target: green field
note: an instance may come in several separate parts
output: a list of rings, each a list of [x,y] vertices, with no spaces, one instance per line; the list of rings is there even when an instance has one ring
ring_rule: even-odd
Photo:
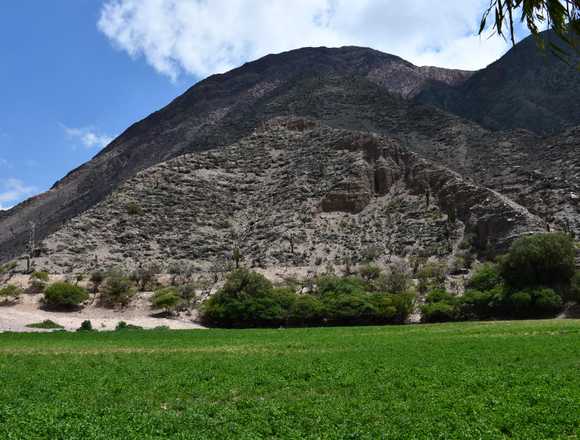
[[[580,321],[550,321],[539,321],[374,327],[275,330],[141,331],[38,334],[0,334],[0,439],[176,439],[345,438],[352,439],[463,438],[580,439]]]

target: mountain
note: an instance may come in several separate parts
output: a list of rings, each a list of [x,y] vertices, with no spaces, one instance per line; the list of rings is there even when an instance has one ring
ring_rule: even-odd
[[[500,59],[481,71],[475,73],[464,82],[452,84],[434,81],[429,85],[423,87],[416,97],[417,101],[433,105],[462,117],[476,122],[489,129],[500,130],[523,128],[544,135],[556,134],[564,129],[580,124],[580,76],[576,68],[577,63],[573,59],[568,65],[549,51],[539,51],[536,41],[530,36],[518,44]],[[542,34],[548,48],[550,43],[562,44],[551,30]]]
[[[535,58],[520,55],[530,50],[528,40],[479,73],[415,66],[402,59],[367,48],[306,48],[269,56],[198,83],[166,107],[130,127],[97,156],[56,183],[50,190],[0,214],[0,261],[10,260],[24,251],[34,226],[40,261],[63,268],[98,257],[133,262],[162,255],[199,260],[202,265],[225,252],[246,222],[281,235],[281,229],[315,247],[290,256],[282,243],[268,248],[269,238],[250,233],[248,255],[257,258],[266,248],[277,255],[264,254],[265,264],[308,264],[322,256],[359,255],[368,247],[392,246],[394,256],[442,244],[440,226],[455,237],[465,233],[477,253],[503,250],[516,235],[552,228],[580,234],[578,145],[580,132],[573,128],[546,138],[542,123],[531,124],[533,117],[510,115],[513,125],[500,126],[478,120],[478,114],[507,124],[500,106],[482,110],[460,107],[461,96],[484,108],[485,86],[500,98],[515,80],[512,76],[551,78],[553,84],[572,83],[567,95],[550,101],[548,88],[541,112],[534,115],[548,127],[573,125],[580,93],[569,70],[537,65]],[[530,113],[542,90],[521,87],[510,105]],[[368,217],[385,220],[384,204],[403,204],[398,223],[370,227]],[[355,245],[321,220],[334,214],[336,222],[355,222],[351,232]],[[317,177],[320,181],[314,186],[311,167],[326,168],[333,171]],[[305,176],[304,187],[295,188],[289,176]],[[355,145],[340,144],[339,137],[373,140],[353,141]],[[387,192],[379,176],[392,175]],[[448,239],[445,256],[458,250]],[[131,215],[127,206],[137,207],[142,216]],[[261,213],[269,216],[260,223],[252,219]],[[299,130],[287,128],[293,124],[311,128]],[[354,163],[361,167],[355,172],[346,166]],[[334,247],[329,244],[332,237],[341,237]],[[292,228],[276,216],[292,220]],[[570,115],[558,110],[566,104]],[[496,130],[514,126],[528,129]],[[486,78],[496,78],[493,88]],[[394,233],[408,227],[408,233]],[[449,187],[457,190],[451,198]]]

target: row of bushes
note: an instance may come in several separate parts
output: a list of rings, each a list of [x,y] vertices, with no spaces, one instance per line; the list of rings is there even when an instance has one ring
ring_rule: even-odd
[[[392,294],[365,290],[365,282],[357,277],[347,277],[325,276],[317,280],[315,289],[308,293],[298,295],[293,289],[286,287],[274,287],[270,281],[260,274],[243,269],[238,269],[229,275],[223,288],[202,304],[201,315],[206,324],[229,327],[257,327],[366,324],[400,323],[406,319],[413,309],[415,295],[407,293]]]
[[[533,318],[554,316],[561,310],[565,301],[580,301],[580,273],[576,271],[575,264],[576,251],[574,242],[567,235],[554,233],[528,236],[515,241],[507,254],[498,258],[496,263],[488,263],[481,266],[473,275],[467,284],[465,294],[460,297],[454,296],[440,289],[433,290],[427,295],[425,303],[421,308],[424,322],[498,318]]]

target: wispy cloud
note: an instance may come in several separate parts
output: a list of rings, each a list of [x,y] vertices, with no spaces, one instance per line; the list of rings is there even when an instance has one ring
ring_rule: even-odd
[[[489,0],[447,0],[440,2],[429,0],[305,0],[215,0],[208,1],[187,0],[105,0],[97,27],[108,37],[114,46],[134,57],[143,56],[154,69],[174,80],[184,73],[201,76],[224,71],[261,56],[305,46],[335,46],[350,45],[368,46],[400,56],[416,64],[471,69],[479,69],[494,61],[510,47],[502,38],[485,39],[476,35],[482,11],[489,5]]]
[[[80,142],[84,148],[89,149],[96,148],[101,149],[103,148],[113,141],[114,137],[95,131],[92,127],[72,128],[61,124],[62,127],[67,137]]]
[[[0,157],[0,168],[3,167],[9,167],[10,165],[9,161],[5,159]]]
[[[10,178],[6,179],[0,180],[0,210],[5,210],[10,209],[13,205],[34,194],[38,191],[36,187],[24,184],[21,180],[14,178]]]

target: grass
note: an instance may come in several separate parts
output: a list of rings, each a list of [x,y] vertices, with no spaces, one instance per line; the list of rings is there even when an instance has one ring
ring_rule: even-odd
[[[46,329],[61,329],[65,328],[61,325],[51,320],[44,320],[44,321],[37,323],[32,323],[25,326],[29,328]]]
[[[411,439],[576,439],[580,437],[580,321],[529,321],[492,323],[460,323],[414,326],[268,330],[146,331],[0,335],[0,439],[228,439],[232,438]]]

